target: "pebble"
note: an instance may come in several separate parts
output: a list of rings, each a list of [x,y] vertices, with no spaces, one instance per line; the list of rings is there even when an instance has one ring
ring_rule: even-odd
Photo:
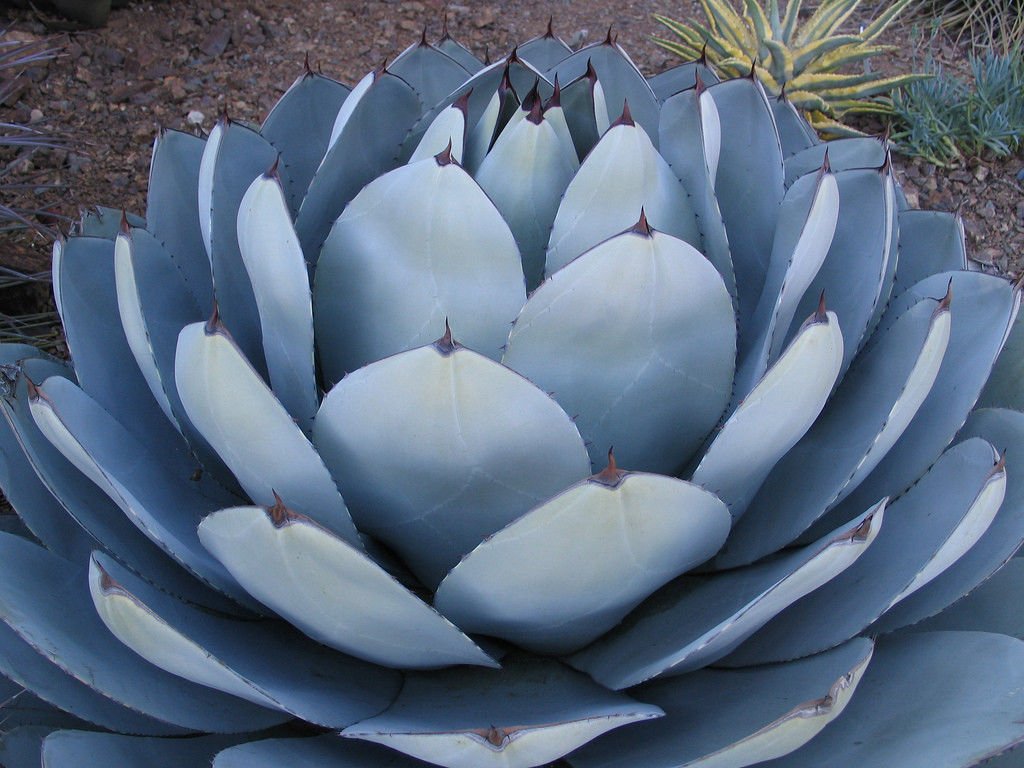
[[[202,125],[206,118],[203,112],[196,110],[192,110],[187,113],[186,120],[188,124],[197,126]]]
[[[990,200],[984,203],[979,212],[982,217],[986,219],[991,219],[995,218],[997,212],[994,203]]]
[[[37,123],[43,120],[44,116],[43,112],[37,108],[33,108],[30,113],[29,122],[31,124]]]

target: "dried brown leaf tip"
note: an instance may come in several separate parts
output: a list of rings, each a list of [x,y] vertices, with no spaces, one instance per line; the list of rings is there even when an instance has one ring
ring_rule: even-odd
[[[219,333],[225,333],[226,329],[222,322],[219,312],[219,306],[215,298],[211,315],[204,328],[204,331],[207,336]]]
[[[93,562],[99,573],[100,579],[100,589],[103,594],[108,594],[115,592],[124,591],[121,586],[108,572],[99,562],[94,559]]]
[[[435,341],[434,345],[438,352],[445,356],[451,354],[461,346],[453,339],[451,329],[447,316],[445,322],[445,330],[442,337]]]
[[[989,477],[993,477],[1005,473],[1006,463],[1006,452],[1003,450],[990,473]]]
[[[288,508],[275,490],[272,490],[275,502],[272,506],[266,508],[266,512],[268,517],[271,521],[275,528],[281,528],[298,519],[300,516]]]
[[[950,309],[953,294],[952,287],[952,278],[950,278],[947,284],[947,290],[945,295],[939,301],[936,312],[946,311]]]
[[[617,487],[624,479],[628,472],[617,467],[616,461],[614,456],[613,447],[610,447],[608,453],[608,463],[605,469],[598,473],[591,476],[590,481],[612,488]]]
[[[460,96],[452,105],[453,108],[457,109],[463,113],[464,117],[468,115],[468,107],[470,98],[474,88],[470,88]]]

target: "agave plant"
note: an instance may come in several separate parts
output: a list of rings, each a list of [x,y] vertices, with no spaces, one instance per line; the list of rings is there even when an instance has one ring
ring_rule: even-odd
[[[307,70],[257,129],[224,118],[205,139],[167,130],[155,140],[146,216],[94,214],[54,250],[54,287],[74,367],[23,346],[3,346],[3,486],[25,524],[0,535],[0,669],[11,681],[4,710],[3,764],[61,766],[393,766],[683,766],[970,766],[1024,739],[1024,645],[966,604],[943,631],[896,631],[942,611],[1001,568],[1024,537],[1024,414],[996,407],[972,411],[1010,333],[1020,295],[1005,279],[966,270],[962,231],[953,216],[906,209],[880,141],[859,139],[821,144],[797,112],[748,77],[719,82],[698,62],[645,79],[612,40],[574,52],[549,32],[487,67],[450,38],[416,44],[351,89]],[[1002,356],[986,399],[1010,398],[1019,355]]]
[[[865,61],[897,47],[875,42],[912,0],[900,0],[888,6],[875,20],[855,33],[838,34],[840,28],[856,10],[861,0],[823,0],[802,26],[799,22],[802,0],[790,0],[783,14],[777,0],[768,0],[766,8],[754,0],[744,0],[741,13],[736,11],[728,0],[700,0],[708,24],[679,22],[660,15],[654,17],[674,34],[673,39],[654,38],[659,45],[687,60],[702,56],[723,74],[734,78],[753,71],[772,96],[785,92],[792,104],[805,111],[812,125],[818,130],[834,136],[862,135],[841,121],[846,114],[891,112],[886,93],[920,79],[923,75],[911,74],[884,76],[870,70]]]

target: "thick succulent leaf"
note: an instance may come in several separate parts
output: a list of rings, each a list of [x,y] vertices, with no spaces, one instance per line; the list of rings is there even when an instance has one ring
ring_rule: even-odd
[[[326,397],[314,425],[314,442],[347,498],[359,527],[394,548],[423,582],[434,587],[467,551],[532,507],[590,474],[586,450],[574,424],[552,399],[514,372],[445,338],[433,345],[393,356],[356,371],[337,384]]]
[[[154,735],[183,735],[189,730],[173,726],[122,706],[60,668],[38,652],[7,625],[0,623],[0,672],[19,686],[58,708],[87,722],[122,733]]]
[[[715,188],[727,232],[737,279],[741,336],[748,327],[764,284],[779,207],[784,195],[782,149],[771,109],[760,83],[749,79],[734,79],[710,86],[709,91],[720,115],[722,143]]]
[[[34,346],[15,344],[1,344],[0,349],[0,398],[5,401],[0,410],[7,418],[0,417],[0,491],[35,537],[53,552],[69,560],[82,559],[96,545],[96,541],[68,514],[36,473],[28,456],[21,446],[12,411],[17,408],[16,402],[19,390],[25,395],[20,362],[27,358],[42,358],[45,366],[59,369],[60,364],[50,359]]]
[[[214,473],[215,478],[226,488],[237,490],[237,483],[220,459],[190,421],[181,402],[174,377],[174,359],[178,335],[185,325],[202,320],[205,315],[188,290],[182,275],[158,240],[145,230],[136,229],[116,237],[114,248],[116,290],[122,328],[139,369],[143,374],[153,396],[169,420],[185,438],[202,467]]]
[[[801,112],[785,96],[780,96],[771,102],[774,117],[779,134],[783,155],[786,160],[786,167],[787,177],[789,172],[789,161],[796,155],[821,143],[817,134],[807,121]],[[787,178],[787,186],[792,182]]]
[[[822,165],[827,151],[830,168],[836,173],[853,169],[878,169],[885,163],[887,147],[884,142],[872,137],[840,139],[816,144],[785,159],[785,183],[787,188],[804,175],[818,171]]]
[[[936,632],[879,640],[872,663],[844,717],[802,749],[767,766],[774,768],[807,768],[824,765],[900,766],[907,768],[968,768],[1024,739],[1024,726],[1021,722],[1019,692],[1024,680],[1024,643],[1006,636],[980,633]]]
[[[830,306],[841,319],[845,348],[843,368],[844,373],[871,329],[876,307],[882,308],[887,300],[886,287],[891,285],[891,268],[895,267],[896,251],[892,236],[896,221],[894,184],[887,167],[881,171],[873,169],[848,170],[835,174],[841,202],[837,226],[827,255],[796,311],[797,319],[812,311],[823,292]]]
[[[154,447],[164,462],[183,478],[190,477],[198,466],[181,437],[154,399],[126,338],[122,327],[116,292],[113,242],[94,238],[71,238],[65,245],[61,262],[62,301],[64,330],[80,386],[107,411],[124,424],[136,439]]]
[[[587,46],[568,56],[545,73],[552,82],[556,76],[561,83],[569,83],[586,74],[589,69],[595,71],[603,93],[609,120],[618,117],[626,104],[637,123],[655,143],[658,139],[658,101],[646,80],[622,48],[608,39],[603,42]]]
[[[771,255],[761,296],[753,315],[751,332],[741,339],[738,370],[734,396],[738,400],[746,396],[780,354],[801,300],[824,261],[835,234],[840,205],[839,190],[835,177],[824,165],[817,177],[809,177],[789,189],[780,206]]]
[[[395,704],[383,714],[345,729],[341,735],[382,744],[429,762],[451,768],[479,768],[483,766],[525,768],[553,761],[610,729],[661,716],[663,710],[609,691],[555,661],[533,657],[507,657],[501,670],[453,669],[427,675],[410,674]]]
[[[818,419],[803,438],[781,459],[753,498],[745,516],[732,532],[728,554],[723,553],[722,562],[748,562],[781,548],[801,534],[828,510],[843,500],[884,457],[910,423],[933,386],[949,342],[952,320],[948,303],[925,298],[897,319],[855,362]],[[810,535],[825,535],[824,521]]]
[[[424,40],[410,46],[386,67],[390,73],[402,79],[412,87],[425,107],[437,104],[469,78],[471,74],[455,60],[439,49]]]
[[[510,325],[526,300],[522,264],[514,238],[495,205],[463,169],[441,156],[399,168],[377,179],[360,192],[336,222],[324,247],[315,282],[316,332],[324,376],[329,383],[375,360],[431,342],[448,319],[461,342],[489,357],[498,358]]]
[[[994,466],[997,456],[989,443],[974,438],[947,451],[913,488],[890,504],[882,530],[870,548],[856,563],[825,585],[783,611],[725,660],[726,664],[739,666],[798,658],[830,648],[863,631],[885,611],[938,574],[974,543],[990,524],[1002,502],[1006,486],[1006,474],[1001,465]]]
[[[222,736],[202,736],[185,739],[176,739],[130,736],[120,734],[70,730],[62,730],[49,735],[43,743],[41,752],[42,768],[108,768],[112,766],[146,766],[150,768],[207,768],[216,753],[238,742],[240,737]]]
[[[212,276],[200,225],[198,202],[196,194],[201,160],[205,146],[204,140],[187,133],[171,130],[163,130],[158,135],[154,144],[150,168],[145,227],[163,246],[169,254],[193,300],[201,307],[209,307],[213,297]]]
[[[586,157],[610,125],[604,100],[603,92],[592,67],[585,75],[561,87],[560,100],[577,154],[581,160]]]
[[[238,211],[237,234],[241,258],[253,290],[260,321],[263,348],[271,386],[278,399],[303,431],[308,434],[319,403],[314,364],[312,301],[308,275],[302,251],[292,224],[280,178],[275,174],[260,176],[251,184],[243,197]]]
[[[461,43],[451,37],[448,31],[446,19],[443,26],[443,34],[436,46],[438,49],[459,63],[471,74],[475,74],[486,66]]]
[[[963,223],[956,215],[940,211],[905,210],[898,213],[899,233],[898,260],[894,293],[898,294],[926,277],[941,272],[968,269]]]
[[[352,89],[332,79],[307,69],[292,85],[269,112],[259,132],[279,153],[280,163],[286,170],[284,181],[289,210],[294,218],[316,171],[326,153],[336,115]]]
[[[121,229],[122,218],[127,217],[130,225],[136,227],[145,226],[146,221],[134,213],[127,213],[119,209],[110,208],[103,206],[95,206],[87,210],[83,211],[81,219],[73,229],[73,235],[90,238],[99,238],[112,241]]]
[[[693,474],[692,480],[714,492],[728,505],[735,519],[744,513],[747,504],[777,461],[806,433],[822,410],[835,383],[842,358],[842,334],[833,312],[818,312],[806,321],[802,330],[727,420],[708,448]]]
[[[203,520],[199,530],[203,542],[251,594],[316,641],[368,660],[395,667],[437,667],[454,664],[496,665],[494,661],[450,623],[359,550],[309,519],[279,505],[269,510],[259,507],[239,507],[220,511]]]
[[[1017,606],[1024,587],[1024,559],[1012,558],[999,569],[995,574],[967,596],[936,615],[913,626],[913,631],[982,631],[1008,635],[1020,639],[1024,638],[1024,615],[1018,610],[1008,610],[1008,606]]]
[[[46,380],[29,405],[36,424],[51,443],[84,474],[101,488],[140,530],[170,556],[203,582],[244,605],[253,606],[245,594],[218,562],[206,553],[199,543],[195,528],[202,514],[215,508],[216,504],[199,493],[190,481],[177,478],[118,422],[85,393],[67,379],[55,376]]]
[[[0,763],[6,768],[39,768],[40,751],[43,740],[55,730],[55,726],[43,725],[30,725],[9,727],[5,721],[4,733],[0,738]]]
[[[605,737],[569,757],[574,768],[739,768],[783,755],[815,737],[825,726],[842,713],[852,697],[872,657],[872,642],[858,638],[843,646],[823,654],[787,664],[740,670],[705,669],[682,677],[654,682],[635,690],[635,694],[664,708],[666,717]]]
[[[3,719],[5,729],[13,729],[24,726],[40,727],[45,730],[51,730],[59,728],[88,728],[89,724],[83,720],[56,708],[39,698],[29,691],[4,677],[0,677],[0,699],[3,703],[0,709],[0,715]],[[37,768],[38,762],[33,762],[30,768]],[[38,759],[38,748],[34,756]]]
[[[1021,384],[1024,379],[1024,319],[1018,314],[1012,325],[1003,348],[979,399],[979,405],[986,407],[1003,407],[1024,410],[1024,397]]]
[[[285,716],[189,682],[154,667],[114,640],[95,613],[88,595],[88,584],[84,564],[72,564],[21,538],[0,534],[0,554],[6,571],[0,583],[0,617],[35,649],[68,673],[110,698],[138,712],[187,729],[221,733],[255,730],[283,722]]]
[[[22,365],[25,375],[17,377],[15,398],[0,398],[0,409],[39,478],[67,512],[96,542],[102,542],[105,549],[131,568],[165,590],[194,602],[224,611],[231,611],[233,603],[217,593],[204,587],[171,559],[136,527],[101,489],[64,457],[40,431],[31,413],[26,375],[34,381],[42,381],[54,376],[69,375],[68,368],[45,359],[27,359]]]
[[[995,359],[1003,345],[1019,304],[1019,296],[1004,279],[973,272],[955,272],[935,275],[920,282],[891,302],[888,317],[897,317],[922,298],[942,296],[951,288],[955,303],[950,340],[936,381],[913,421],[879,465],[839,507],[827,524],[851,517],[850,512],[856,513],[882,496],[900,493],[916,480],[935,460],[963,424],[969,411],[976,401]]]
[[[337,730],[381,711],[390,704],[400,685],[399,675],[331,651],[297,634],[288,625],[277,622],[247,622],[203,612],[152,588],[107,557],[97,553],[90,560],[89,583],[92,600],[101,619],[114,636],[152,664],[195,683],[220,690],[259,705],[280,710],[320,726]],[[264,569],[269,564],[261,558]]]
[[[671,97],[694,86],[698,73],[704,84],[709,85],[719,82],[719,78],[707,64],[698,60],[677,65],[647,78],[648,83],[663,108],[666,101]]]
[[[735,359],[736,329],[731,299],[716,269],[692,247],[674,237],[648,229],[643,219],[636,228],[601,243],[554,274],[530,298],[512,329],[503,362],[552,395],[575,419],[597,468],[612,444],[624,467],[668,474],[679,469],[719,420],[731,393]]]
[[[999,409],[982,409],[973,412],[957,438],[981,437],[1000,449],[1006,463],[1007,481],[1006,496],[995,519],[979,541],[945,571],[928,584],[893,607],[873,625],[872,631],[885,632],[914,623],[940,612],[986,580],[1011,557],[1024,539],[1024,469],[1021,458],[1024,454],[1024,413]],[[994,631],[986,627],[979,626],[973,628]],[[1020,612],[1010,612],[1015,617]]]
[[[612,689],[623,689],[660,675],[678,675],[708,666],[729,653],[781,610],[841,573],[860,557],[875,538],[882,524],[884,501],[852,523],[807,546],[762,563],[709,576],[684,577],[667,585],[633,612],[621,626],[568,660],[572,665]]]
[[[245,358],[223,327],[213,323],[197,323],[186,327],[180,334],[177,348],[175,376],[184,407],[192,421],[235,475],[249,497],[258,504],[274,504],[275,493],[280,494],[296,510],[309,515],[359,547],[358,536],[341,495],[316,451],[288,413]]]
[[[730,524],[729,512],[716,496],[692,484],[659,475],[618,472],[613,467],[574,486],[521,517],[480,544],[445,577],[435,593],[435,607],[464,630],[501,637],[522,647],[548,654],[574,651],[604,634],[655,589],[710,558],[725,540]]]
[[[480,186],[493,202],[514,236],[520,252],[528,292],[534,290],[543,279],[548,238],[564,191],[579,168],[575,150],[567,129],[563,134],[540,112],[539,105],[530,116],[508,126],[501,134],[477,170],[475,177]],[[484,301],[481,306],[488,306],[490,302]]]
[[[213,763],[213,768],[279,768],[286,765],[290,768],[403,768],[427,768],[425,763],[392,750],[373,744],[349,740],[333,734],[308,738],[284,738],[255,741],[233,747],[218,754]]]
[[[519,57],[541,71],[546,71],[551,69],[573,53],[572,49],[560,38],[555,36],[549,22],[548,30],[544,35],[533,38],[517,46],[516,52]]]
[[[261,335],[260,317],[253,290],[239,248],[237,220],[242,199],[252,182],[276,162],[277,153],[273,146],[256,131],[241,124],[222,119],[214,128],[208,140],[202,162],[199,190],[200,221],[205,221],[204,229],[214,282],[214,293],[219,311],[246,356],[263,375],[266,371]]]
[[[684,189],[664,159],[658,154],[645,130],[630,120],[623,120],[608,130],[586,158],[565,192],[550,234],[545,273],[549,276],[598,243],[631,227],[643,211],[654,229],[674,236],[698,248],[701,242],[695,216]]]
[[[462,163],[468,132],[466,121],[467,101],[459,101],[439,112],[420,139],[408,162],[412,163],[434,157],[448,150],[456,163]]]
[[[719,205],[714,193],[714,183],[721,150],[721,127],[718,112],[712,96],[702,87],[685,91],[670,98],[662,105],[659,130],[661,153],[683,185],[690,197],[701,233],[702,242],[701,251],[720,273],[735,304],[736,300],[736,282],[728,240]]]
[[[358,101],[351,104],[351,110],[342,130],[336,138],[316,171],[295,221],[295,226],[307,263],[316,264],[323,244],[334,221],[357,192],[382,173],[396,166],[400,145],[421,112],[420,101],[412,87],[396,76],[385,71],[376,74],[372,83]],[[342,110],[357,95],[353,93],[342,106]]]

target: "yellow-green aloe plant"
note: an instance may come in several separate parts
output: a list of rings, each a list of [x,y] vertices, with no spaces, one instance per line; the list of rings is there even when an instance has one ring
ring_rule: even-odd
[[[862,134],[843,122],[844,115],[855,113],[888,113],[892,107],[886,94],[896,88],[922,78],[919,74],[881,75],[864,64],[855,72],[853,66],[896,47],[875,42],[912,0],[898,0],[857,33],[839,33],[840,28],[856,10],[861,0],[824,0],[801,26],[799,19],[802,0],[791,0],[782,12],[778,0],[769,0],[765,8],[755,0],[742,0],[742,13],[735,10],[728,0],[700,0],[708,23],[683,23],[657,14],[655,18],[675,35],[676,39],[654,38],[659,45],[687,60],[702,57],[725,76],[736,77],[753,72],[773,96],[784,97],[806,113],[812,126],[825,134],[850,136]]]

